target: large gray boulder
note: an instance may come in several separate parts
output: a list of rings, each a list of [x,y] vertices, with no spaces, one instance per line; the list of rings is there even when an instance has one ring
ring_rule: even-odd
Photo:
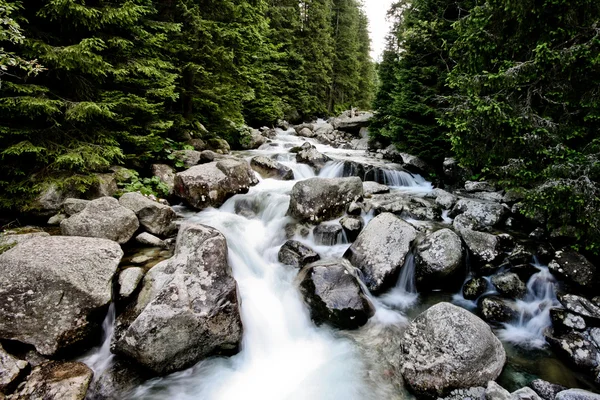
[[[477,261],[487,263],[496,260],[500,254],[500,242],[497,236],[489,233],[475,231],[470,229],[460,229],[459,232],[461,235],[467,246]]]
[[[193,167],[185,171],[178,173],[175,178],[175,193],[193,207],[197,209],[203,209],[209,207],[218,207],[224,203],[228,198],[236,194],[248,192],[249,188],[257,184],[258,180],[254,172],[245,160],[227,159],[223,159],[219,161]]]
[[[250,164],[253,170],[257,171],[264,179],[269,178],[281,180],[294,180],[294,174],[292,170],[288,167],[274,160],[267,157],[261,156],[257,156],[252,158]]]
[[[466,310],[448,303],[438,303],[421,314],[408,326],[402,339],[401,373],[410,389],[418,395],[433,397],[442,396],[458,388],[467,388],[477,386],[486,386],[488,381],[495,380],[500,374],[507,358],[503,346],[486,323]]]
[[[491,280],[494,285],[497,289],[499,293],[507,297],[512,298],[522,298],[526,295],[527,289],[525,284],[519,277],[516,273],[512,272],[505,272],[493,276]]]
[[[123,254],[119,245],[111,240],[93,238],[52,236],[33,238],[0,255],[0,326],[0,338],[31,344],[43,355],[52,355],[61,350],[86,340],[97,322],[101,322],[102,316],[112,297],[112,280]]]
[[[444,228],[429,235],[418,245],[415,257],[416,265],[416,277],[418,282],[431,283],[439,282],[455,274],[462,267],[463,253],[463,247],[460,237],[450,229]]]
[[[564,390],[558,393],[555,398],[557,400],[600,400],[600,395],[592,392],[581,389],[567,389],[569,390]]]
[[[241,147],[246,150],[257,149],[261,146],[267,142],[267,138],[262,135],[259,130],[252,129],[249,134],[242,138],[241,143]]]
[[[8,248],[12,247],[29,240],[34,238],[41,237],[46,237],[51,236],[46,232],[32,232],[30,233],[4,233],[0,234],[0,248],[8,250]]]
[[[86,206],[90,203],[90,200],[87,200],[75,198],[67,198],[62,204],[62,208],[67,216],[71,216],[84,210]]]
[[[395,284],[400,270],[410,249],[411,244],[418,234],[415,228],[403,220],[390,213],[383,213],[371,220],[344,255],[356,268],[360,269],[363,275],[364,282],[371,292],[379,293]]]
[[[189,168],[194,166],[198,164],[201,159],[201,152],[194,150],[177,150],[172,153],[172,155],[176,161],[180,162],[185,168]]]
[[[365,324],[375,312],[374,307],[365,295],[356,277],[350,273],[352,267],[345,258],[316,262],[305,267],[300,274],[300,288],[306,302],[310,307],[312,319],[318,324],[326,323],[341,329],[355,329]]]
[[[349,178],[312,178],[296,183],[292,190],[288,214],[302,221],[320,222],[325,220],[329,220],[340,216],[344,213],[347,205],[359,199],[363,196],[363,192],[362,181],[357,177],[351,177]]]
[[[61,231],[64,236],[74,236],[104,238],[123,244],[130,240],[139,227],[139,223],[138,219],[133,211],[125,207],[121,206],[117,200],[111,197],[104,197],[92,201],[86,205],[84,210],[71,216],[61,222]]]
[[[506,206],[497,203],[481,201],[473,199],[464,199],[459,199],[449,214],[450,217],[455,217],[461,214],[463,214],[474,219],[480,226],[494,226],[504,221],[510,211]]]
[[[31,399],[56,400],[84,400],[86,396],[87,390],[92,379],[93,373],[91,369],[81,362],[58,362],[52,361],[40,365],[34,368],[24,385],[18,389],[15,393],[7,398],[8,400]]]
[[[141,225],[150,233],[161,236],[166,236],[175,230],[175,220],[177,216],[174,210],[169,206],[156,202],[141,194],[136,192],[124,193],[119,200],[120,205],[133,211],[136,215]]]
[[[159,374],[168,373],[186,368],[211,355],[222,353],[231,353],[237,349],[242,336],[242,328],[239,310],[236,283],[232,276],[227,260],[228,249],[225,237],[215,229],[204,225],[187,223],[180,227],[174,257],[155,265],[144,277],[143,286],[135,304],[118,318],[113,343],[116,352],[131,358],[143,366]]]

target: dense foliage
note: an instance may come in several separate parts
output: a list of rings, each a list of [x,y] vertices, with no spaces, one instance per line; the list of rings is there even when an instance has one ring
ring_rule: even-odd
[[[271,125],[283,117],[295,121],[328,114],[350,106],[368,107],[373,90],[373,77],[365,15],[358,0],[235,0],[40,0],[0,1],[0,209],[22,209],[30,206],[34,197],[50,184],[82,192],[97,179],[95,174],[118,164],[139,169],[142,183],[152,163],[169,160],[171,150],[185,148],[190,138],[224,137],[234,146],[243,133],[242,124]]]
[[[375,102],[377,113],[374,130],[376,140],[393,142],[400,148],[436,162],[446,156],[455,156],[463,166],[470,167],[476,175],[497,180],[506,188],[518,188],[527,194],[522,210],[525,215],[539,221],[545,220],[550,231],[575,238],[577,244],[595,252],[600,249],[600,76],[600,3],[590,0],[548,0],[536,1],[492,0],[482,1],[413,0],[396,3],[389,14],[395,24],[379,69],[381,83]]]

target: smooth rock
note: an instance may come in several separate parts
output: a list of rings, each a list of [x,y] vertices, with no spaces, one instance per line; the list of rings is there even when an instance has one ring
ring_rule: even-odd
[[[318,172],[323,168],[327,162],[331,160],[329,157],[317,151],[314,146],[310,145],[310,147],[302,148],[296,155],[296,162],[309,165],[314,168]]]
[[[52,361],[35,367],[22,388],[21,385],[13,395],[7,398],[11,400],[28,399],[59,400],[84,400],[86,396],[87,390],[92,379],[93,373],[91,369],[81,362],[58,362]]]
[[[308,264],[320,260],[320,256],[313,250],[300,242],[293,240],[288,240],[281,248],[278,254],[278,260],[284,264],[293,266],[297,268],[301,268]]]
[[[126,298],[130,297],[133,293],[138,288],[139,284],[144,276],[144,269],[139,267],[132,267],[124,270],[120,273],[118,281],[119,285],[119,294],[120,298]]]
[[[450,210],[455,205],[458,200],[458,197],[442,189],[436,188],[432,193],[435,197],[435,202],[441,207],[446,210]]]
[[[119,200],[119,204],[133,211],[138,218],[140,225],[150,233],[161,236],[166,236],[174,231],[175,227],[174,223],[177,216],[175,212],[171,207],[164,205],[152,200],[141,194],[136,192],[124,193]]]
[[[302,221],[320,222],[325,220],[329,220],[343,215],[347,205],[363,197],[362,186],[362,181],[357,177],[350,178],[312,178],[301,181],[295,184],[292,190],[288,214]]]
[[[138,243],[149,246],[154,247],[166,248],[167,246],[165,242],[161,239],[147,232],[142,232],[144,233],[139,234],[135,239]]]
[[[560,392],[556,395],[555,400],[600,400],[600,395],[592,392],[581,389],[569,389]]]
[[[363,182],[363,192],[365,197],[369,197],[373,195],[374,194],[381,194],[388,193],[390,192],[390,188],[388,186],[371,181],[365,181],[367,182]]]
[[[311,138],[316,136],[316,133],[312,131],[309,127],[302,127],[301,129],[297,130],[297,136]]]
[[[119,245],[111,240],[93,238],[52,236],[33,238],[0,255],[0,318],[0,338],[19,341],[33,345],[42,355],[50,355],[86,340],[96,326],[102,319],[106,309],[112,298],[112,280],[123,254]]]
[[[401,373],[410,389],[417,395],[434,396],[442,396],[455,389],[486,385],[488,381],[496,379],[500,374],[507,358],[503,346],[486,323],[466,310],[445,302],[433,306],[414,319],[407,328],[402,339]]]
[[[529,387],[525,387],[520,389],[519,389],[511,393],[511,400],[542,400],[540,396],[534,391],[530,388]]]
[[[395,284],[400,269],[403,265],[412,243],[417,236],[417,232],[413,226],[389,213],[383,213],[371,220],[344,255],[355,267],[361,270],[365,284],[372,293],[379,293]]]
[[[203,209],[209,207],[219,207],[230,197],[236,194],[246,193],[250,187],[256,185],[258,182],[254,172],[245,160],[227,159],[223,159],[218,161],[196,166],[177,174],[175,178],[175,193],[193,207],[197,209]]]
[[[498,384],[494,381],[489,381],[487,386],[485,390],[485,400],[511,400],[511,393]]]
[[[507,297],[516,299],[524,297],[527,291],[526,285],[521,281],[516,273],[510,272],[507,272],[495,275],[491,279],[492,282],[497,289],[499,293]]]
[[[417,250],[415,255],[416,269],[416,278],[418,282],[437,283],[441,282],[455,274],[462,267],[463,255],[463,250],[462,243],[459,236],[450,229],[445,228],[437,231],[429,235],[417,246]]]
[[[278,162],[267,157],[261,156],[257,156],[251,159],[250,164],[253,170],[259,173],[263,178],[268,179],[268,178],[282,180],[294,180],[294,174],[292,170],[288,167]]]
[[[174,257],[155,265],[146,275],[136,303],[127,311],[118,317],[113,342],[114,352],[131,358],[143,366],[159,374],[163,374],[184,369],[211,355],[223,353],[229,354],[237,350],[241,339],[242,331],[236,284],[227,261],[228,251],[226,238],[214,228],[198,224],[186,223],[180,227]]]
[[[432,168],[423,160],[416,156],[401,152],[400,155],[402,160],[403,168],[413,173],[425,175],[432,171]]]
[[[306,302],[309,306],[312,319],[318,324],[327,323],[340,329],[355,329],[365,324],[375,312],[374,307],[365,295],[356,277],[349,272],[353,268],[345,259],[335,259],[333,260],[316,262],[307,266],[301,271],[300,282],[300,288]]]
[[[105,197],[91,201],[84,210],[61,222],[61,231],[64,236],[73,236],[103,238],[115,241],[121,244],[128,242],[139,227],[138,219],[133,211],[125,207],[121,206],[117,200],[111,197]]]
[[[66,214],[60,213],[49,218],[49,219],[47,222],[48,225],[53,226],[58,226],[64,220],[68,218],[68,217]]]

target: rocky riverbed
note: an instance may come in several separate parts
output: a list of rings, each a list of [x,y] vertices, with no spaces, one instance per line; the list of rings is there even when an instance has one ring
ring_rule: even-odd
[[[447,185],[435,188],[424,178],[434,169],[417,158],[390,148],[368,151],[368,113],[292,127],[256,130],[249,150],[228,154],[187,151],[185,171],[157,165],[153,169],[170,189],[172,206],[136,192],[87,200],[64,198],[49,222],[56,226],[7,231],[0,238],[0,396],[12,399],[234,399],[399,399],[412,398],[485,399],[600,399],[600,304],[597,267],[582,255],[559,245],[562,241],[519,213],[520,194],[501,190],[488,182],[464,181],[465,173],[450,159],[444,163]]]

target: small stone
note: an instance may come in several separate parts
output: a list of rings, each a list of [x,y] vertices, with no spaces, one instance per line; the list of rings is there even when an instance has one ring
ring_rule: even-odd
[[[136,237],[136,241],[141,244],[149,246],[154,247],[166,248],[167,246],[165,242],[161,239],[147,232],[143,232],[145,233],[142,233]]]
[[[124,269],[119,275],[119,296],[122,298],[126,298],[130,297],[137,288],[142,279],[144,275],[144,272],[143,268],[135,267]]]
[[[66,214],[59,213],[50,218],[47,222],[48,225],[55,226],[60,225],[60,223],[68,217]]]

